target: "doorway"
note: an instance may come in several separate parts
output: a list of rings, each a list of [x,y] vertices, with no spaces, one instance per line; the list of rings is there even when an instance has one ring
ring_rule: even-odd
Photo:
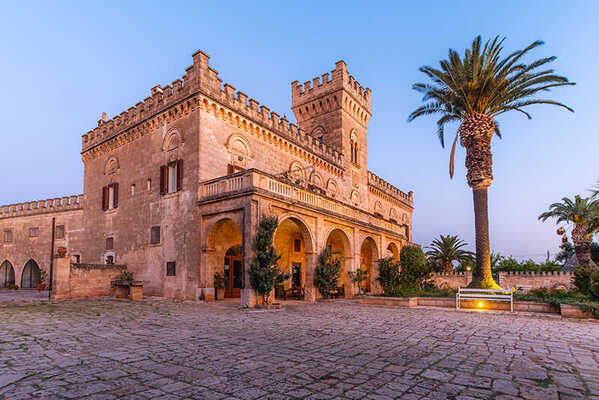
[[[225,298],[237,298],[241,296],[242,282],[242,260],[241,247],[239,244],[228,249],[225,254],[224,263],[225,293]]]

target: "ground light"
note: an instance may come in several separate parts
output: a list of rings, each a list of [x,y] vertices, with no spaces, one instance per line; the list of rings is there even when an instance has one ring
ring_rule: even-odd
[[[483,302],[479,301],[477,304],[479,308],[482,308],[484,306]]]

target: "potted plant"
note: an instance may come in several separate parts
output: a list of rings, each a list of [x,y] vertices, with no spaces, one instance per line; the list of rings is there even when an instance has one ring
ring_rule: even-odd
[[[348,275],[353,284],[357,285],[358,291],[358,295],[362,295],[363,294],[362,287],[362,282],[367,280],[368,278],[368,270],[359,268],[357,271],[350,271],[349,270]]]
[[[40,281],[37,286],[38,291],[41,291],[46,289],[46,283],[47,275],[46,271],[42,270],[40,272]]]
[[[225,295],[225,288],[227,281],[223,274],[217,271],[214,275],[215,298],[215,300],[219,300],[224,299]]]
[[[57,251],[58,255],[60,258],[65,257],[66,253],[67,253],[67,249],[64,247],[60,247],[56,249],[58,250]]]

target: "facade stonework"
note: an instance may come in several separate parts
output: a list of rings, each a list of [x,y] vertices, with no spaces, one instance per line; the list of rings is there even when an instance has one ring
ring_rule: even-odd
[[[154,86],[149,97],[109,121],[104,114],[97,127],[82,137],[82,158],[84,165],[84,195],[58,200],[58,207],[36,202],[0,207],[0,230],[12,232],[11,242],[0,242],[0,262],[7,261],[14,267],[17,285],[28,259],[35,260],[38,267],[47,271],[54,247],[65,247],[73,262],[91,264],[113,263],[126,265],[138,280],[143,280],[146,294],[178,298],[212,300],[215,296],[215,272],[225,276],[226,297],[240,297],[242,305],[254,305],[256,300],[246,272],[253,254],[252,241],[258,221],[265,216],[278,215],[280,224],[275,235],[275,247],[282,256],[279,266],[293,275],[280,290],[298,286],[305,290],[305,300],[312,301],[319,296],[312,283],[316,256],[327,246],[343,255],[343,273],[339,283],[347,297],[356,292],[346,273],[364,267],[372,272],[363,289],[374,292],[380,290],[376,281],[375,260],[388,255],[398,257],[401,247],[411,242],[413,201],[413,192],[406,193],[367,170],[366,138],[368,122],[371,117],[371,91],[362,87],[348,72],[344,61],[337,62],[333,71],[302,85],[292,82],[292,109],[298,122],[297,126],[221,80],[204,52],[197,51],[185,75],[166,87]],[[65,229],[65,238],[51,241],[52,218]],[[27,237],[30,227],[39,227],[39,237]]]

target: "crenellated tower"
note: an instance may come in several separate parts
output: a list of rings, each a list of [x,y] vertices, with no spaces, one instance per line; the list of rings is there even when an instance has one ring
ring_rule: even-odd
[[[346,180],[353,188],[359,191],[362,199],[366,202],[367,194],[367,153],[366,142],[367,126],[371,116],[371,89],[362,87],[348,72],[344,61],[338,61],[333,71],[306,82],[302,85],[297,81],[292,82],[292,108],[300,128],[323,142],[336,148],[343,153],[344,166],[347,173]]]

